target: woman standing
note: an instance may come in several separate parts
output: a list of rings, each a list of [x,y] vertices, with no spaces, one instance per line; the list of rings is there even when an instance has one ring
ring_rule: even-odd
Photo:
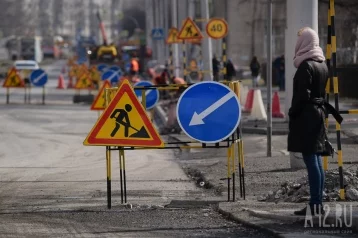
[[[339,122],[343,120],[337,117],[337,114],[332,106],[325,102],[325,87],[329,76],[323,52],[319,45],[319,38],[316,32],[312,28],[304,27],[298,33],[298,37],[295,49],[294,64],[297,70],[293,80],[293,96],[291,106],[289,110],[289,123],[288,146],[288,151],[302,153],[305,164],[307,169],[310,189],[310,198],[309,207],[312,214],[323,214],[324,212],[322,204],[325,178],[322,166],[321,155],[325,150],[326,130],[324,122],[326,111],[332,112]],[[297,215],[306,215],[308,205],[303,209],[293,213]]]

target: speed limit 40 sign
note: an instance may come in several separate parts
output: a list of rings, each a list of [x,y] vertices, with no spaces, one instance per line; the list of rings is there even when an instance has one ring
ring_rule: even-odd
[[[223,19],[219,18],[214,18],[210,19],[206,26],[206,31],[209,37],[216,39],[224,38],[228,33],[228,26],[227,22]]]

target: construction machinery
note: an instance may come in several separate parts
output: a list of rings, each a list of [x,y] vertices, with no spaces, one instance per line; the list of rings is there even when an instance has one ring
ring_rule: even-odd
[[[89,47],[87,51],[89,58],[90,63],[91,65],[101,63],[106,63],[113,64],[118,58],[118,52],[116,46],[113,44],[108,44],[108,41],[103,22],[99,12],[98,10],[97,15],[97,16],[101,33],[103,40],[103,44],[98,46],[93,46]]]

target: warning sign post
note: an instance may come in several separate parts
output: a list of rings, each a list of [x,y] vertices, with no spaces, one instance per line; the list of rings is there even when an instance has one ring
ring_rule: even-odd
[[[121,199],[122,204],[127,202],[126,183],[126,173],[125,150],[171,149],[180,149],[201,148],[210,149],[227,148],[228,169],[227,173],[228,185],[228,202],[231,199],[230,186],[232,180],[232,198],[235,202],[235,180],[236,168],[235,161],[237,158],[238,162],[240,185],[240,196],[245,198],[244,163],[242,140],[241,133],[239,127],[235,128],[231,135],[222,140],[206,141],[199,145],[196,144],[202,141],[192,137],[193,140],[178,142],[163,142],[162,139],[155,128],[146,111],[146,95],[155,90],[188,90],[195,86],[190,84],[178,85],[137,85],[132,86],[128,80],[124,80],[120,87],[116,87],[108,88],[104,85],[101,90],[104,94],[99,91],[98,100],[105,99],[105,109],[87,136],[83,143],[85,146],[106,146],[107,186],[107,205],[110,210],[111,206],[111,151],[118,151],[119,157]],[[235,82],[223,82],[231,89],[225,88],[230,91],[224,92],[224,96],[212,105],[208,105],[207,109],[197,115],[203,122],[199,121],[195,119],[193,124],[189,121],[183,122],[191,124],[189,127],[200,127],[207,121],[206,117],[217,110],[221,110],[233,98],[239,96],[239,81]],[[189,111],[189,115],[193,118],[193,111]],[[197,98],[200,102],[208,100]],[[237,147],[238,153],[234,152]]]

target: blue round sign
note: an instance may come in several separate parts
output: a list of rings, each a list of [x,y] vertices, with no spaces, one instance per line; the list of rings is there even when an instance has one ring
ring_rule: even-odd
[[[157,103],[159,100],[159,90],[155,88],[156,89],[152,88],[154,89],[149,89],[145,90],[146,100],[146,109],[150,109],[154,107]],[[138,86],[139,87],[149,87],[154,85],[150,82],[146,81],[141,81],[134,84],[134,87]],[[140,89],[134,89],[135,93],[139,100],[140,101],[142,101],[142,90]]]
[[[118,73],[121,73],[122,71],[120,67],[118,66],[112,66],[108,68],[110,69],[108,70],[112,70]]]
[[[97,70],[101,72],[104,72],[108,66],[105,64],[100,64],[97,66]]]
[[[177,114],[178,122],[183,131],[191,138],[202,143],[217,143],[223,141],[233,134],[239,125],[241,114],[241,108],[238,97],[236,95],[229,87],[217,82],[205,81],[193,85],[183,92],[178,101],[177,108]]]
[[[45,71],[41,69],[36,69],[38,70],[34,70],[30,75],[30,80],[34,86],[39,86],[37,87],[44,86],[47,82],[48,80],[48,76]]]
[[[108,70],[104,72],[101,77],[103,81],[107,80],[111,82],[113,84],[118,83],[120,77],[116,71],[110,70]]]

